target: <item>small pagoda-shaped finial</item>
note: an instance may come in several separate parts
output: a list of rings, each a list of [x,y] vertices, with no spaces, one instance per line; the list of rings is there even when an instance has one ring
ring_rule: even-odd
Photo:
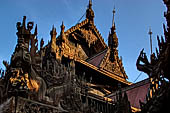
[[[61,28],[60,37],[61,35],[61,41],[63,42],[64,41],[65,43],[66,39],[64,31],[65,29],[64,22],[62,20],[62,25],[60,26]]]
[[[91,21],[95,20],[94,19],[94,11],[92,9],[92,2],[93,1],[89,0],[89,4],[87,9],[86,12],[86,18],[90,20]]]
[[[89,9],[93,8],[92,7],[92,0],[89,0]]]
[[[61,28],[61,32],[63,33],[65,29],[64,22],[62,20],[62,25],[60,26]]]
[[[50,33],[51,36],[54,35],[56,36],[57,35],[56,28],[55,29],[54,24]]]
[[[111,32],[109,32],[108,40],[108,44],[110,51],[110,61],[113,62],[117,59],[115,58],[118,57],[118,53],[117,49],[118,45],[118,38],[115,31],[115,19],[114,21],[115,14],[115,8],[114,6],[113,14],[113,18],[112,23]]]
[[[54,52],[55,54],[56,50],[56,34],[57,36],[56,28],[54,26],[54,24],[50,33],[51,37],[51,52]]]
[[[113,13],[113,18],[112,23],[111,32],[109,33],[108,42],[109,47],[110,47],[113,48],[111,47],[117,48],[118,46],[118,40],[115,30],[115,19],[114,21],[115,14],[116,10],[115,12],[115,8],[114,6]]]

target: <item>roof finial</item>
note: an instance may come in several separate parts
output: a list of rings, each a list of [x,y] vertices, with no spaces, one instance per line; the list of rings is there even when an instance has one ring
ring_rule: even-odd
[[[64,23],[62,20],[62,25],[60,26],[61,28],[61,33],[59,34],[63,35],[64,33],[65,28]]]
[[[54,25],[53,23],[52,30],[56,29],[54,27]]]
[[[53,35],[56,36],[57,35],[56,28],[54,26],[54,24],[53,24],[51,32],[50,33],[52,37]]]
[[[86,12],[86,18],[90,20],[91,21],[93,21],[94,17],[94,13],[92,7],[92,0],[89,0],[89,4],[87,9]]]
[[[64,33],[65,25],[64,27],[64,22],[62,20],[61,31],[63,31]]]
[[[115,25],[115,21],[114,16],[115,18],[115,14],[116,10],[115,12],[115,7],[114,5],[113,13],[113,17],[111,30],[111,34],[113,34],[114,33],[116,28]]]
[[[22,26],[25,27],[25,22],[26,24],[25,20],[26,22],[26,16],[24,16],[23,19]]]
[[[151,56],[152,54],[152,34],[153,34],[150,26],[148,34],[150,35],[150,40],[151,52]]]
[[[89,0],[89,9],[91,9],[92,5],[92,0]]]
[[[114,5],[113,14],[113,18],[112,23],[112,27],[115,27],[115,24],[114,19],[116,11],[115,12],[115,7]]]

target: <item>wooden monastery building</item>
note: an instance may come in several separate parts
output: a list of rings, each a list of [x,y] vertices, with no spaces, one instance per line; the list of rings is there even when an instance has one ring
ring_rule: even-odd
[[[0,71],[0,113],[136,113],[169,113],[170,111],[169,107],[170,103],[170,89],[169,76],[170,72],[168,68],[170,65],[170,0],[164,0],[164,2],[167,7],[167,12],[164,14],[167,21],[167,25],[164,25],[164,37],[160,38],[158,36],[158,45],[159,47],[156,51],[156,53],[152,53],[150,59],[152,60],[149,62],[143,50],[141,52],[136,63],[137,69],[148,74],[148,78],[137,83],[132,83],[127,81],[128,77],[123,66],[122,60],[119,56],[118,51],[118,38],[116,32],[116,26],[114,21],[115,9],[113,12],[113,20],[108,37],[108,43],[105,43],[103,38],[94,23],[95,19],[94,20],[95,15],[92,6],[91,0],[90,0],[86,12],[86,19],[66,30],[63,22],[61,25],[61,29],[60,33],[56,33],[56,28],[53,26],[50,33],[51,38],[47,45],[44,45],[43,38],[38,45],[37,33],[37,24],[35,27],[33,22],[26,22],[26,16],[24,16],[22,22],[17,22],[17,43],[14,51],[11,56],[10,62],[2,61],[6,68],[6,69]],[[32,31],[34,27],[34,33]]]

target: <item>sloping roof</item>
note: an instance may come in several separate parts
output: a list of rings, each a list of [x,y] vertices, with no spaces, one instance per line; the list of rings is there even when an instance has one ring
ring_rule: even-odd
[[[86,61],[91,64],[97,67],[101,70],[102,69],[114,74],[118,76],[120,76],[120,73],[123,75],[120,77],[124,78],[128,78],[128,77],[125,72],[123,65],[122,63],[120,66],[120,59],[117,59],[115,62],[119,65],[115,65],[114,69],[116,66],[119,70],[120,68],[119,72],[115,72],[111,70],[105,69],[105,64],[108,63],[112,66],[113,64],[109,61],[110,49],[108,48],[104,50],[105,51],[100,52],[97,54],[87,59]]]
[[[107,49],[105,49],[105,50],[101,52],[86,60],[87,62],[97,67],[99,67],[101,62],[102,62],[103,59],[107,52]]]
[[[104,75],[116,80],[128,85],[131,85],[133,83],[126,81],[128,80],[124,79],[121,77],[115,74],[109,72],[105,70],[101,69],[100,68],[93,65],[83,60],[77,59],[76,60],[76,61],[94,70]]]
[[[134,107],[140,109],[140,105],[139,100],[142,102],[145,102],[145,99],[147,94],[149,90],[150,85],[150,81],[149,79],[145,79],[145,80],[139,82],[131,85],[127,87],[122,89],[122,92],[126,92],[128,97],[128,99],[132,107]],[[108,97],[113,99],[114,100],[116,96],[116,93],[114,93],[108,96]]]
[[[139,99],[141,102],[145,102],[145,99],[147,94],[149,90],[150,84],[149,79],[146,79],[130,86],[129,87],[126,92],[128,96],[128,100],[130,101],[131,106],[135,107],[136,108],[140,108]]]

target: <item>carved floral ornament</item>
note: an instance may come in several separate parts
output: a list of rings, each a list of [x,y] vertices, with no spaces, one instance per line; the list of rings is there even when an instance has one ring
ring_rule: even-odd
[[[93,34],[91,30],[87,31],[89,30],[82,29],[80,30],[83,36],[81,37],[85,39],[88,44],[89,48],[93,43],[94,45],[97,40],[97,37]]]

